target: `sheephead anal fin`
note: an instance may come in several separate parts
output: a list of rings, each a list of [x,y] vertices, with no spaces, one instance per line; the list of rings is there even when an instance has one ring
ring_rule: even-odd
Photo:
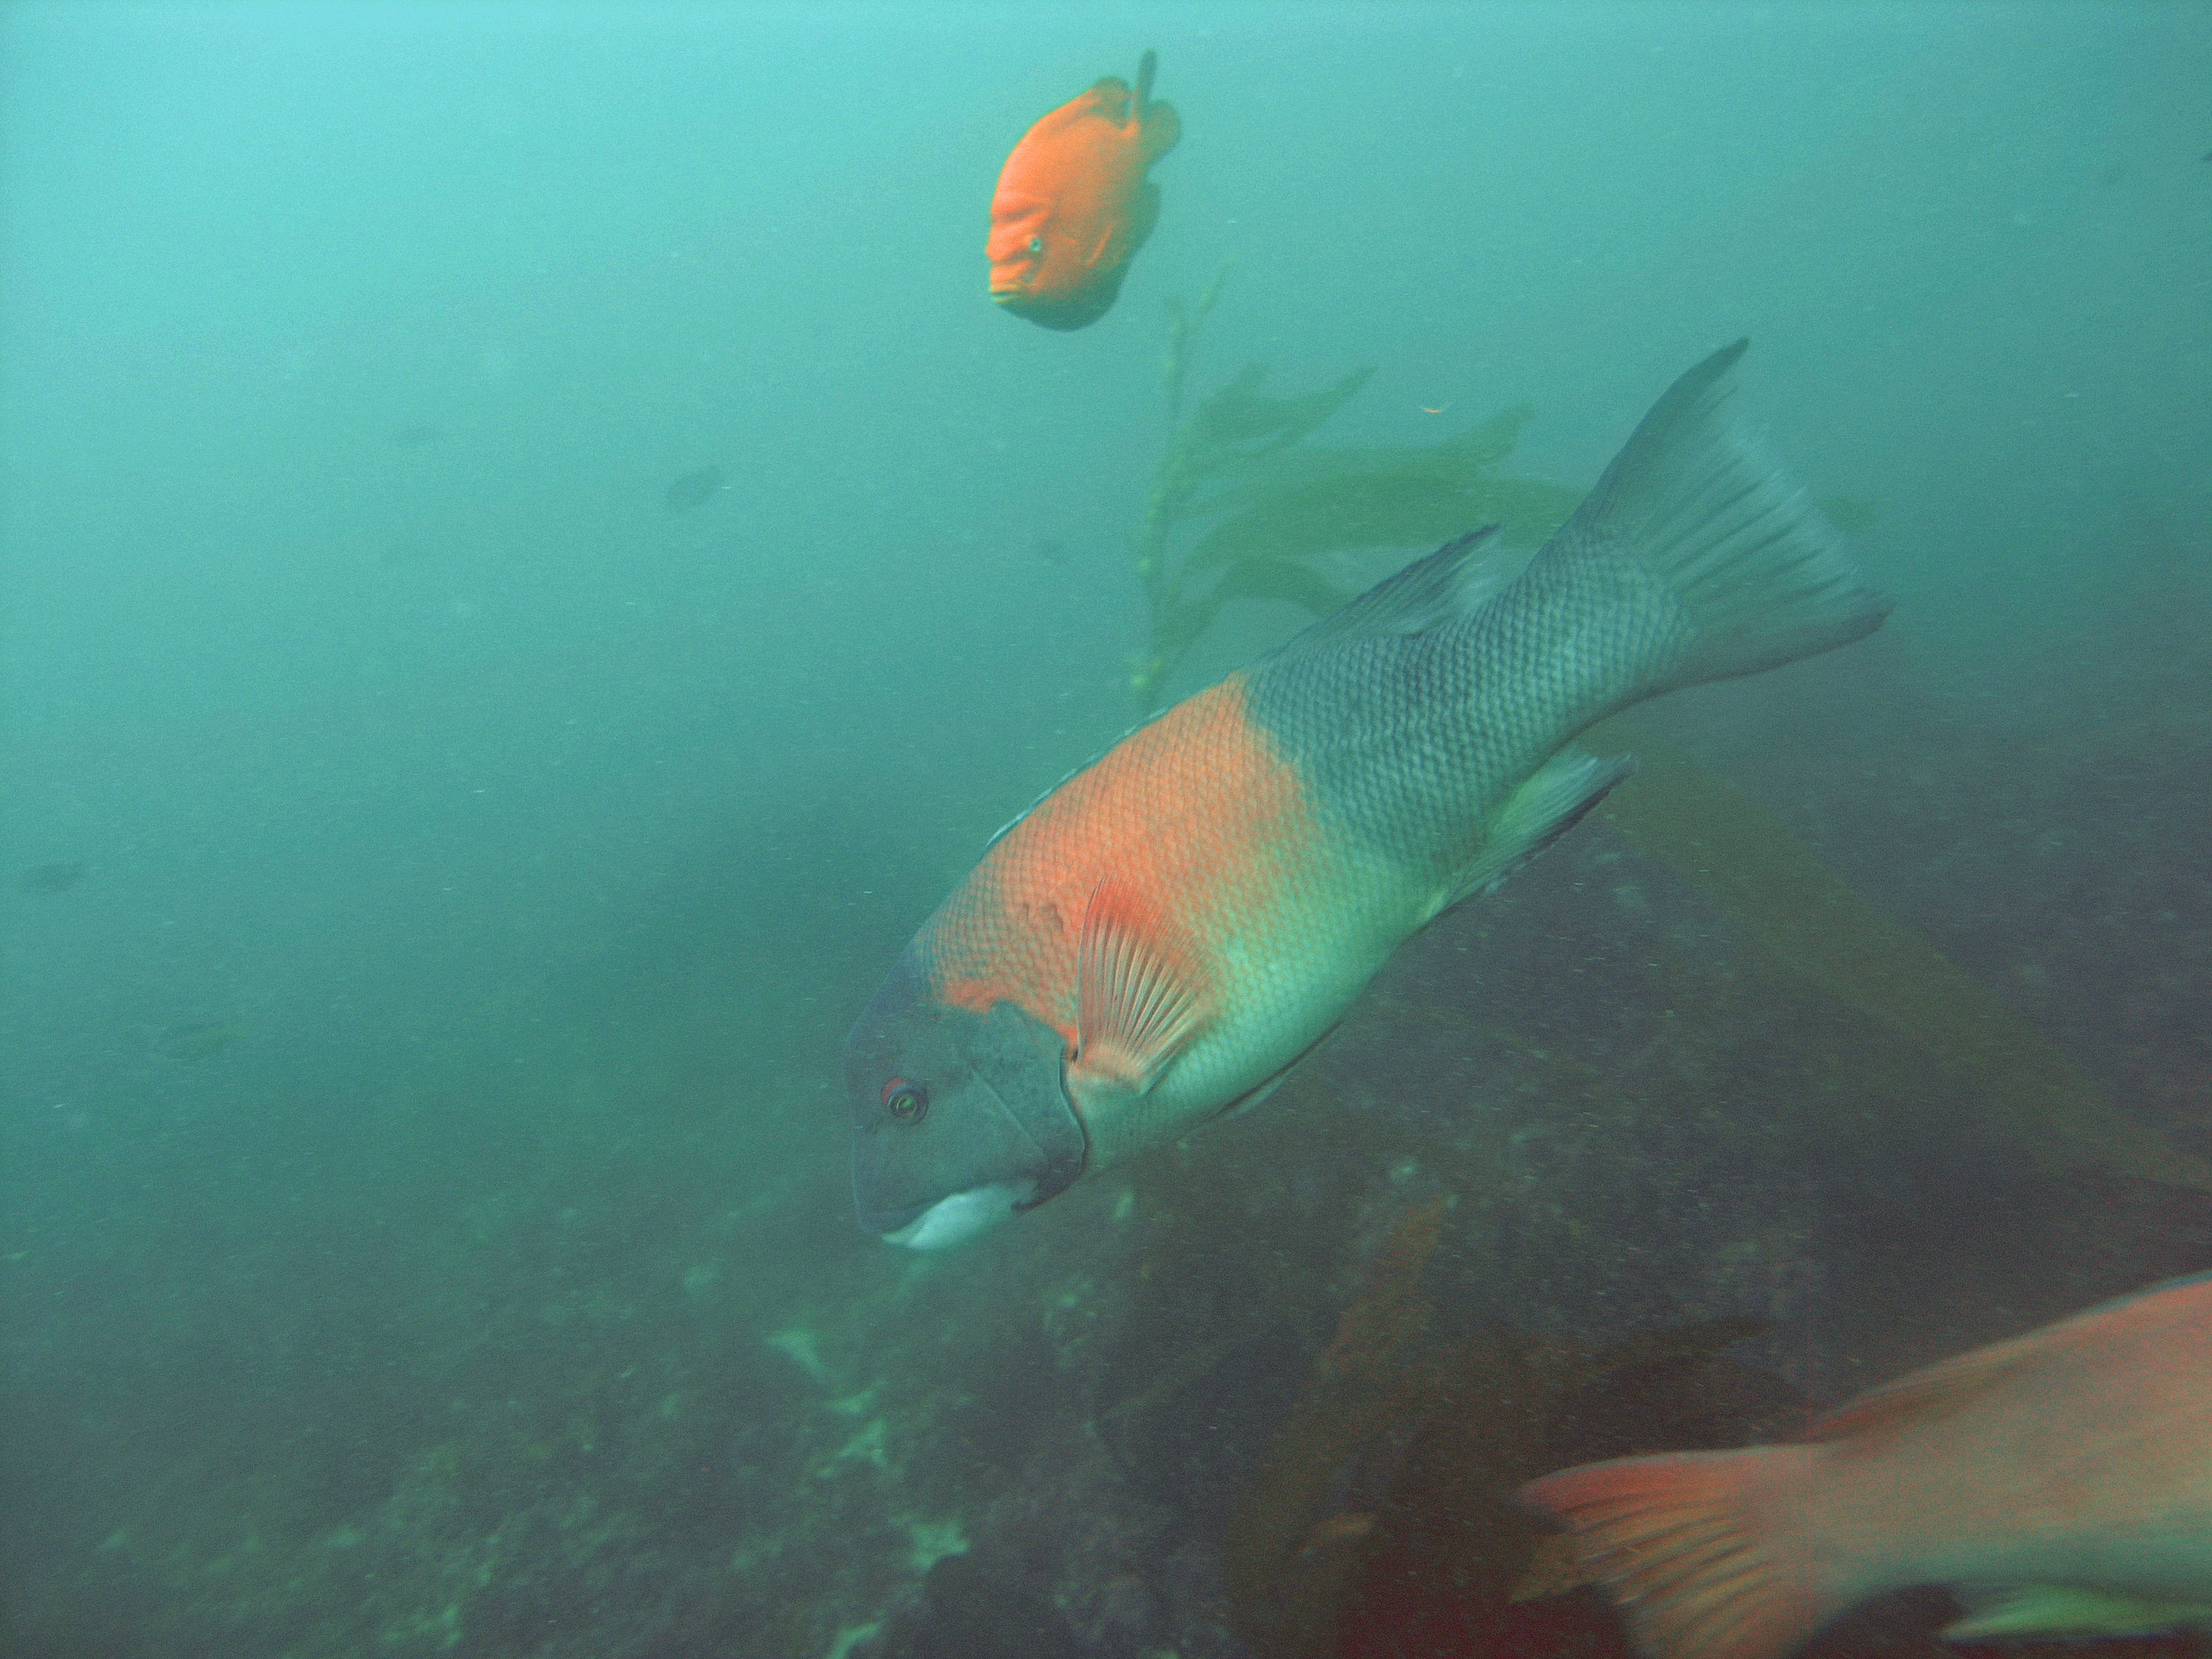
[[[2212,1601],[2167,1600],[2086,1586],[2032,1583],[1966,1589],[1960,1595],[1969,1614],[1941,1632],[1947,1641],[1981,1642],[2028,1638],[2088,1639],[2151,1635],[2170,1631],[2212,1626]]]
[[[1202,959],[1188,935],[1169,918],[1159,903],[1127,884],[1109,877],[1094,889],[1086,908],[1078,953],[1078,1048],[1069,1068],[1076,1077],[1115,1084],[1140,1094],[1147,1091],[1203,1022],[1208,1010]]]
[[[1635,773],[1636,764],[1632,757],[1600,758],[1571,746],[1560,750],[1514,791],[1496,813],[1486,846],[1456,876],[1438,902],[1437,915],[1476,895],[1490,892],[1574,827],[1615,787]]]

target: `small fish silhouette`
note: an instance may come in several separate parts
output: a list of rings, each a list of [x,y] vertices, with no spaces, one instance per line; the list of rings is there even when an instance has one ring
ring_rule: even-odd
[[[198,1021],[171,1027],[161,1035],[155,1048],[163,1059],[183,1063],[196,1063],[210,1058],[235,1042],[243,1035],[234,1024],[218,1021]]]
[[[26,871],[18,877],[17,884],[22,891],[41,894],[58,894],[75,886],[89,873],[87,862],[79,860],[45,864]]]
[[[710,465],[682,475],[671,482],[665,491],[665,502],[671,512],[686,512],[704,504],[721,490],[724,484],[723,474],[718,466]]]

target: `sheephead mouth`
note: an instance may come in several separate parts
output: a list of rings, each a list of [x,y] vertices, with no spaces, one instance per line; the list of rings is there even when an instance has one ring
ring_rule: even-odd
[[[957,1194],[908,1216],[903,1224],[881,1231],[885,1242],[922,1252],[950,1248],[994,1229],[1022,1209],[1035,1190],[1035,1182],[992,1184]]]

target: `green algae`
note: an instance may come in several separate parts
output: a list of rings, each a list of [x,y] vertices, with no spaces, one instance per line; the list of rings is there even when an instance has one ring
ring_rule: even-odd
[[[1223,264],[1213,280],[1194,304],[1187,307],[1180,295],[1169,296],[1165,303],[1169,319],[1167,343],[1162,362],[1162,383],[1169,398],[1171,416],[1181,416],[1183,388],[1194,350],[1198,331],[1218,299],[1222,286],[1235,262],[1233,258]]]
[[[941,1520],[932,1521],[913,1516],[902,1517],[894,1523],[904,1532],[909,1541],[906,1566],[917,1576],[926,1575],[939,1559],[967,1553],[972,1547],[958,1516]]]
[[[1165,680],[1228,604],[1243,599],[1288,602],[1318,617],[1332,613],[1354,595],[1331,580],[1324,562],[1346,552],[1430,545],[1480,526],[1498,525],[1506,543],[1534,546],[1572,510],[1582,492],[1542,481],[1497,477],[1533,410],[1513,407],[1431,446],[1320,446],[1306,441],[1363,387],[1374,371],[1362,368],[1323,387],[1290,395],[1263,391],[1269,368],[1254,363],[1198,404],[1176,427],[1132,540],[1150,614],[1150,640],[1132,663],[1131,688],[1147,710],[1158,703]],[[1179,312],[1170,352],[1172,394],[1178,398],[1195,323]]]

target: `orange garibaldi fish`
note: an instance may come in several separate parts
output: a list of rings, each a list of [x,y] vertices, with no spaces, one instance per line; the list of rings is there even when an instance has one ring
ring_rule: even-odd
[[[1013,149],[1002,170],[992,204],[988,252],[991,298],[1006,309],[1048,328],[1070,331],[1090,325],[1113,306],[1129,263],[1151,234],[1159,211],[1159,189],[1145,177],[1151,166],[1174,148],[1181,134],[1176,107],[1151,99],[1157,54],[1145,52],[1136,88],[1111,76],[1036,122]]]
[[[1643,1652],[1666,1659],[1774,1659],[1856,1602],[1908,1585],[1944,1584],[1963,1601],[1968,1615],[1943,1633],[1953,1640],[2074,1638],[2212,1628],[2212,1274],[2167,1282],[2012,1340],[1985,1347],[1873,1390],[1813,1425],[1798,1443],[1745,1450],[1632,1458],[1571,1468],[1523,1488],[1522,1502],[1570,1527],[1580,1570],[1618,1601]]]
[[[864,1228],[916,1249],[949,1245],[1049,1199],[1083,1176],[1256,1099],[1323,1036],[1397,945],[1445,909],[1490,888],[1571,827],[1633,769],[1568,746],[1577,732],[1624,707],[1675,687],[1760,671],[1851,641],[1878,626],[1889,605],[1863,585],[1831,524],[1722,415],[1740,342],[1686,373],[1656,404],[1576,514],[1517,574],[1480,556],[1489,533],[1465,537],[1414,562],[1273,653],[1143,725],[1010,825],[909,944],[847,1041],[856,1206]]]

